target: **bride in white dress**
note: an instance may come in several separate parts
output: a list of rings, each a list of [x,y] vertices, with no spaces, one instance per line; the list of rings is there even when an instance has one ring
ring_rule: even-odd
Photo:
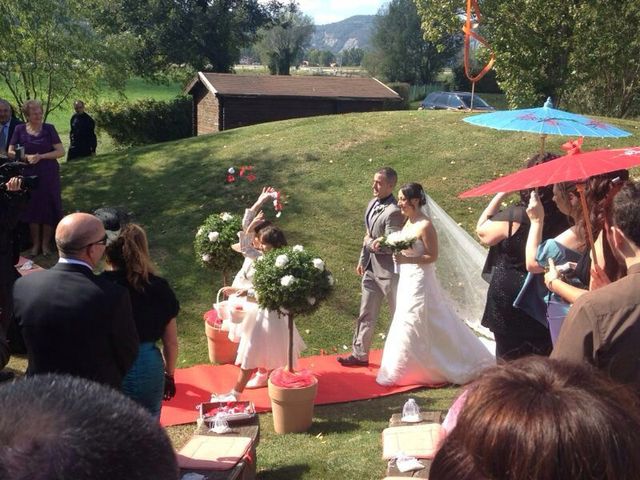
[[[399,278],[396,309],[385,344],[380,368],[376,380],[380,385],[410,385],[417,384],[434,386],[447,383],[464,384],[474,379],[483,368],[495,364],[495,358],[453,310],[436,277],[434,264],[438,255],[438,238],[431,221],[421,208],[426,202],[426,196],[421,184],[410,183],[401,187],[398,196],[398,205],[407,220],[402,230],[410,238],[416,238],[412,247],[394,256],[399,267]]]

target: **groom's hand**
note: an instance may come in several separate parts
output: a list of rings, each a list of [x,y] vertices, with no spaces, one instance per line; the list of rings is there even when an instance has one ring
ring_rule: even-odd
[[[364,274],[364,269],[363,265],[359,264],[358,264],[356,268],[356,272],[359,276],[363,276]]]

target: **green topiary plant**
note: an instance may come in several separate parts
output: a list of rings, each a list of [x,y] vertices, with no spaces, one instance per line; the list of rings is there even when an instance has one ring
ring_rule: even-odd
[[[309,313],[317,309],[320,303],[328,297],[331,292],[334,282],[333,276],[327,269],[323,260],[298,244],[293,247],[286,247],[270,251],[256,261],[253,281],[258,303],[263,308],[273,311],[277,311],[288,315],[289,337],[288,364],[287,369],[293,373],[293,330],[294,316]]]
[[[259,306],[268,310],[278,311],[289,315],[289,358],[287,367],[289,371],[293,373],[293,316],[312,312],[330,295],[334,282],[333,277],[322,259],[297,244],[295,247],[285,247],[270,251],[256,261],[253,282]]]
[[[240,268],[242,257],[230,248],[231,246],[238,241],[238,232],[242,230],[242,219],[237,215],[224,212],[219,214],[213,214],[206,218],[204,222],[197,231],[194,242],[194,247],[196,254],[196,260],[201,266],[222,272],[223,278],[223,284],[227,285],[227,272]]]

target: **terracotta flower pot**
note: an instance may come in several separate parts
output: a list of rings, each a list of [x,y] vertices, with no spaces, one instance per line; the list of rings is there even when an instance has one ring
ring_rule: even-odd
[[[317,379],[314,378],[314,383],[308,387],[298,388],[294,388],[280,387],[272,383],[270,378],[268,382],[268,391],[272,407],[274,426],[275,431],[279,434],[288,433],[296,433],[303,432],[309,429],[312,424],[314,403],[317,391]]]
[[[234,363],[237,354],[238,344],[231,341],[228,337],[228,332],[221,330],[219,327],[210,325],[209,323],[205,322],[205,333],[207,337],[207,342],[209,359],[212,363],[225,364]]]

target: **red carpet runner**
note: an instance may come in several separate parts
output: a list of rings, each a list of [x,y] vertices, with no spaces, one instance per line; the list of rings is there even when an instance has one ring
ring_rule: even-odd
[[[318,377],[318,392],[315,403],[317,405],[337,403],[381,397],[411,390],[422,386],[417,385],[398,387],[385,387],[378,385],[375,381],[381,357],[381,350],[371,352],[370,365],[366,368],[345,368],[338,363],[335,355],[313,356],[300,359],[299,368],[308,368]],[[225,393],[231,390],[234,385],[239,371],[238,367],[231,365],[201,365],[189,368],[176,370],[175,375],[177,394],[171,401],[163,403],[161,421],[163,426],[177,425],[196,421],[197,416],[196,405],[204,401],[208,401],[212,392]],[[271,407],[266,387],[261,389],[245,390],[240,399],[253,401],[258,412],[270,411]]]

